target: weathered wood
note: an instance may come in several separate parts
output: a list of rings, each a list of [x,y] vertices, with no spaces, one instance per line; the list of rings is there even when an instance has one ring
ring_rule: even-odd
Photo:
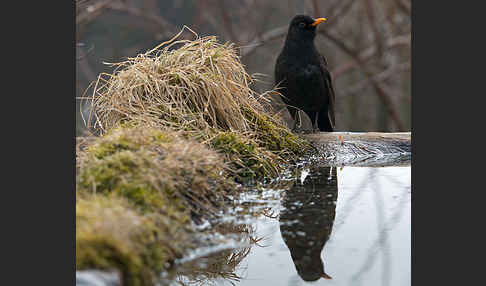
[[[318,152],[317,159],[324,164],[335,166],[349,165],[358,166],[390,166],[409,165],[411,161],[411,132],[390,133],[370,132],[317,132],[319,133],[301,134],[306,139],[315,147]],[[91,136],[87,137],[76,137],[76,149],[77,153],[85,148],[96,137]]]
[[[388,133],[374,132],[317,132],[319,133],[306,134],[302,135],[309,141],[316,146],[325,145],[329,143],[341,143],[340,137],[346,143],[350,144],[359,142],[374,145],[378,148],[385,148],[384,151],[391,150],[398,150],[405,152],[411,152],[411,132]]]
[[[411,132],[395,133],[365,132],[318,132],[320,133],[305,134],[301,135],[305,138],[318,150],[318,155],[320,159],[331,165],[381,166],[400,165],[409,165],[411,160]]]

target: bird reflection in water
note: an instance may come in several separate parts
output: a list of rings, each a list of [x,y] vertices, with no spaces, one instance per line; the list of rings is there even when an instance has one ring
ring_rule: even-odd
[[[331,233],[335,215],[337,196],[337,183],[336,168],[328,167],[314,167],[301,182],[296,181],[292,188],[286,191],[282,204],[284,208],[281,212],[279,221],[281,234],[285,243],[290,251],[292,259],[299,276],[306,281],[315,281],[321,278],[332,279],[329,275],[325,273],[325,269],[321,254],[323,248]]]

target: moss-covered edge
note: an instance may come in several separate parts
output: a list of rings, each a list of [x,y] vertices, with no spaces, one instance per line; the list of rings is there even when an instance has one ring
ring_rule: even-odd
[[[182,165],[171,171],[179,173],[181,182],[194,181],[194,172],[200,174],[197,180],[207,180],[194,185],[207,188],[199,196],[195,190],[183,189],[192,183],[175,187],[174,182],[148,179],[157,177],[156,171],[151,178],[150,172],[160,167],[159,163],[166,160],[171,146],[189,144],[183,133],[179,137],[173,133],[129,124],[116,128],[93,142],[80,157],[83,162],[77,181],[77,193],[79,197],[76,214],[77,225],[83,223],[83,209],[107,206],[111,203],[115,204],[121,198],[127,202],[123,204],[126,212],[131,212],[144,219],[144,223],[137,226],[138,230],[134,235],[127,238],[118,238],[115,233],[95,231],[89,228],[77,228],[76,243],[76,269],[116,269],[121,271],[125,285],[152,285],[157,274],[164,270],[178,256],[183,255],[183,251],[174,251],[173,249],[190,249],[189,239],[191,215],[191,210],[204,201],[209,201],[208,205],[217,207],[215,196],[210,198],[215,189],[223,192],[231,185],[233,180],[258,179],[276,176],[284,163],[288,162],[292,155],[300,154],[307,148],[304,141],[263,115],[250,114],[264,135],[251,138],[235,132],[217,132],[203,147],[218,152],[231,167],[205,165],[201,170],[194,170],[194,166]],[[184,239],[170,240],[169,224],[185,234]],[[96,220],[103,220],[117,224],[116,218],[104,218],[100,216]],[[209,209],[199,208],[196,213],[209,213]],[[95,219],[84,223],[96,225]],[[187,155],[180,152],[181,160]],[[92,197],[94,192],[95,199],[85,199]],[[217,186],[223,183],[224,187]]]

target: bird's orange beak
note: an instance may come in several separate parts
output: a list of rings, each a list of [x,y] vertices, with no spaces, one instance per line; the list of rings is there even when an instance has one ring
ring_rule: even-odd
[[[325,18],[318,18],[310,25],[312,26],[316,26],[321,23],[327,21],[327,19]]]

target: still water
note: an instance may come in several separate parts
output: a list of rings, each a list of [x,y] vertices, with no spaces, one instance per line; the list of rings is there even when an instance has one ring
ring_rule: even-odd
[[[290,285],[411,285],[411,169],[409,163],[401,166],[381,167],[338,167],[314,166],[301,168],[286,180],[285,187],[263,189],[243,194],[235,200],[244,208],[236,206],[234,212],[220,223],[226,228],[237,229],[246,236],[231,247],[208,255],[201,255],[181,264],[177,272],[177,277],[172,285]]]

